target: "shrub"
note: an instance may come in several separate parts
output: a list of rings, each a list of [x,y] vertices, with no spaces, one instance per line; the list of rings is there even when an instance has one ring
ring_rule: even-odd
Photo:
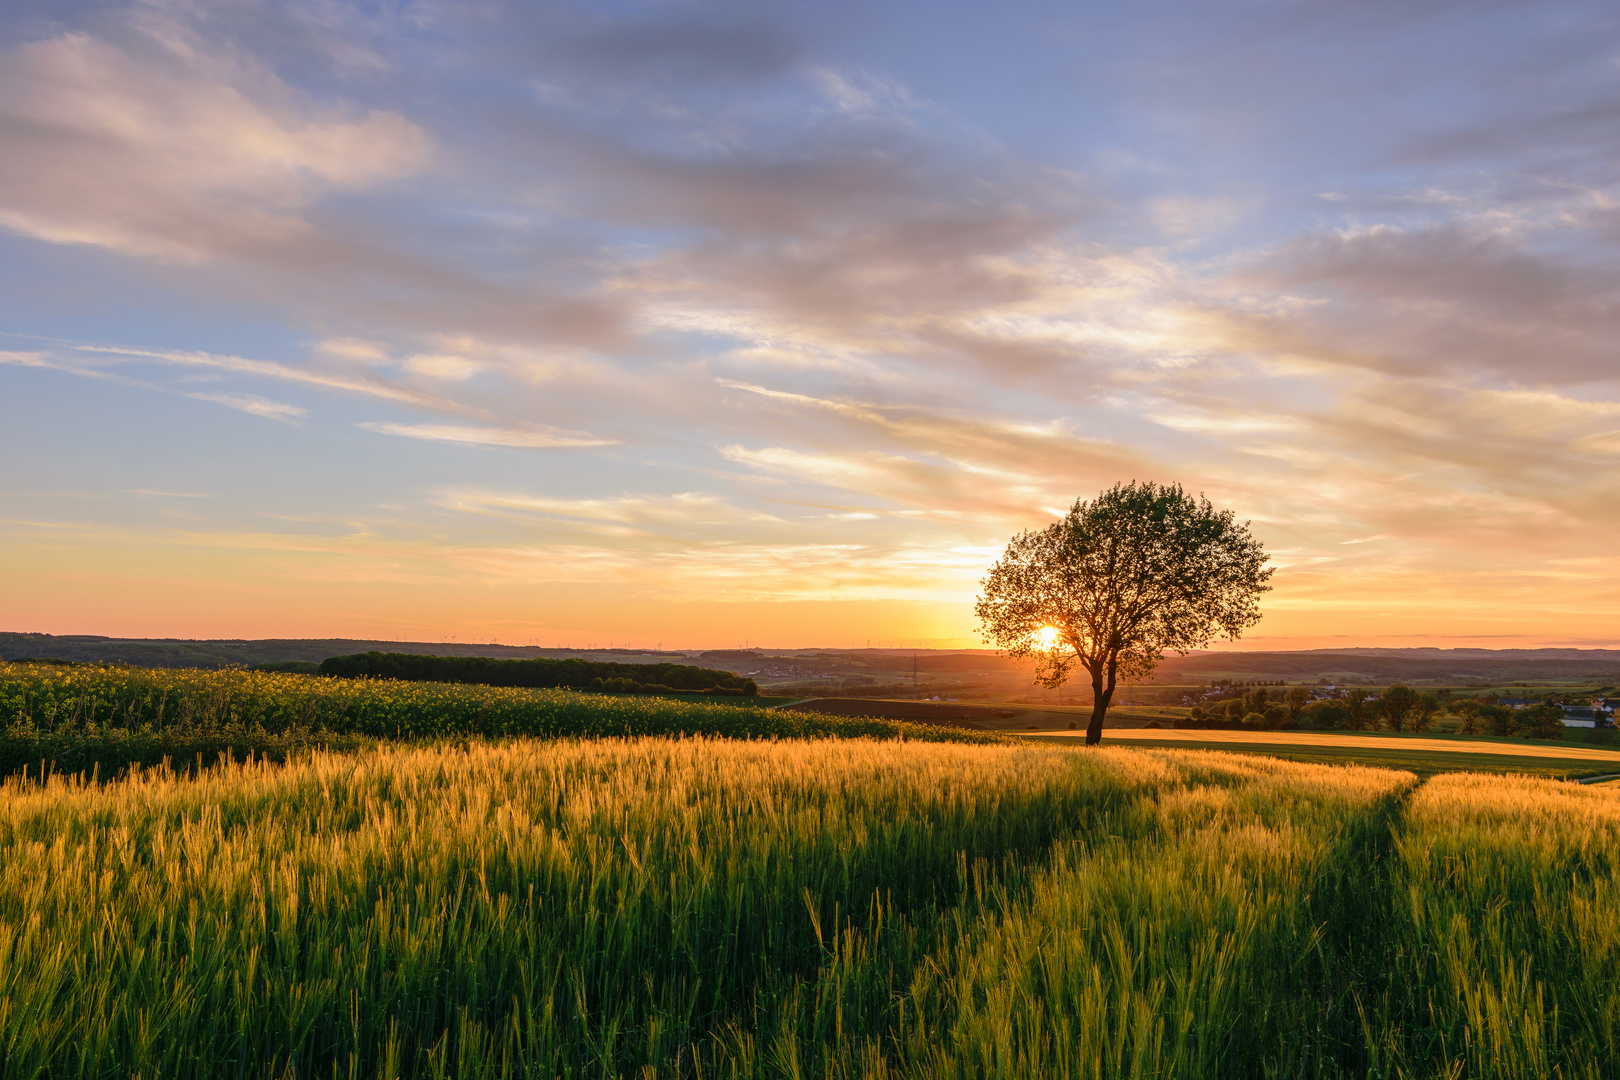
[[[1268,726],[1264,714],[1257,712],[1251,712],[1242,717],[1241,726],[1246,730],[1264,730]]]
[[[1293,714],[1285,705],[1274,704],[1267,707],[1262,715],[1267,728],[1274,729],[1293,728],[1294,724]]]

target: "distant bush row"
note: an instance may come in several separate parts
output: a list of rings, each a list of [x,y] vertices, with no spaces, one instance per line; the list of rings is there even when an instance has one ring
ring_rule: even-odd
[[[1342,696],[1311,701],[1305,688],[1296,686],[1280,697],[1270,696],[1264,688],[1256,688],[1236,698],[1193,707],[1187,717],[1174,720],[1173,727],[1266,730],[1301,728],[1359,731],[1387,727],[1393,731],[1425,732],[1447,710],[1460,718],[1459,732],[1466,734],[1518,735],[1541,739],[1562,739],[1566,733],[1562,710],[1556,705],[1544,704],[1520,710],[1474,700],[1446,701],[1396,682],[1375,699],[1364,689],[1353,689]]]
[[[449,657],[391,653],[369,652],[325,659],[317,670],[320,675],[350,678],[361,677],[416,682],[460,683],[513,688],[595,690],[609,688],[623,692],[668,692],[702,692],[754,696],[759,692],[754,681],[727,671],[668,663],[636,664],[568,659],[503,660],[485,657]]]

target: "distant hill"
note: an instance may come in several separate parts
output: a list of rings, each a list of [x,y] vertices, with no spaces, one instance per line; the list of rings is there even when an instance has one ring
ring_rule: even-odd
[[[1228,677],[1304,681],[1357,677],[1374,681],[1482,681],[1494,683],[1551,679],[1592,678],[1610,681],[1620,678],[1620,650],[1584,649],[1524,649],[1352,648],[1335,650],[1308,650],[1269,652],[1209,652],[1166,658],[1159,671],[1157,682],[1175,682],[1177,677],[1194,681]]]
[[[426,655],[515,659],[587,657],[626,659],[639,656],[702,659],[706,665],[740,672],[774,682],[815,677],[826,679],[864,674],[883,680],[910,680],[917,655],[924,675],[934,679],[989,677],[1022,686],[1028,682],[1027,667],[987,650],[797,649],[699,650],[564,649],[457,642],[406,642],[351,639],[234,639],[212,640],[115,638],[106,636],[0,633],[0,657],[9,660],[33,658],[126,663],[148,667],[243,667],[292,661],[317,662],[333,657],[374,651]],[[1604,684],[1620,684],[1620,650],[1588,649],[1346,648],[1263,652],[1199,652],[1185,657],[1167,656],[1154,681],[1164,684],[1207,682],[1224,678],[1302,682],[1360,680],[1380,685],[1395,681],[1459,684],[1550,680],[1591,679]]]
[[[125,663],[145,667],[192,667],[208,669],[296,661],[320,662],[330,657],[375,651],[427,655],[515,659],[554,658],[588,655],[685,657],[685,652],[620,649],[577,650],[448,642],[405,642],[350,639],[220,639],[214,640],[117,638],[92,635],[51,635],[0,632],[0,658],[11,660],[46,658],[80,661]]]

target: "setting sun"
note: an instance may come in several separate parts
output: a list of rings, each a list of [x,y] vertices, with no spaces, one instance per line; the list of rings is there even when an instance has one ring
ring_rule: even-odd
[[[1043,626],[1036,632],[1035,639],[1037,647],[1044,650],[1054,649],[1059,643],[1060,635],[1058,628],[1050,626]]]

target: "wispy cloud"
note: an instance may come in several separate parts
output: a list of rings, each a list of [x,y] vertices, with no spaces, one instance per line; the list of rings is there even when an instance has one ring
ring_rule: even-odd
[[[356,426],[378,433],[416,439],[467,445],[536,449],[604,446],[613,444],[613,440],[598,438],[582,433],[547,430],[518,430],[443,424],[405,424],[375,421],[365,421]]]
[[[212,402],[267,419],[285,423],[294,423],[308,415],[307,409],[294,405],[275,401],[254,395],[230,393],[212,393],[196,392],[185,395],[194,399]]]
[[[348,110],[315,104],[236,51],[211,50],[180,24],[148,21],[127,47],[75,31],[12,49],[0,65],[0,86],[9,166],[0,167],[0,224],[25,235],[57,243],[97,245],[140,256],[187,261],[207,259],[247,244],[286,241],[312,228],[298,211],[323,191],[360,188],[421,169],[430,158],[431,142],[424,131],[397,112]]]
[[[370,374],[359,376],[300,367],[280,362],[190,350],[162,350],[110,345],[78,344],[70,347],[76,352],[107,355],[155,361],[177,366],[213,369],[224,372],[296,383],[332,390],[344,391],[396,402],[460,411],[460,407],[450,399],[409,387],[399,385]]]

